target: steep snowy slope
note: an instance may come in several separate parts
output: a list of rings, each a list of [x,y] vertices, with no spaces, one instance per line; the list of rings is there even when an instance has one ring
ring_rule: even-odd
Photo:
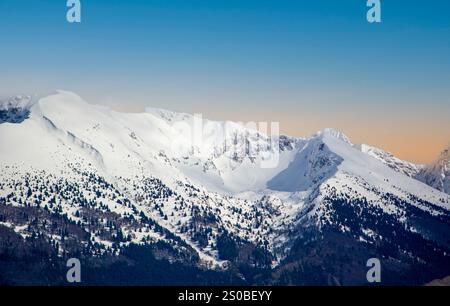
[[[115,205],[111,208],[121,215],[132,214],[138,219],[141,212],[174,232],[200,253],[204,260],[216,262],[209,255],[216,256],[215,239],[222,229],[231,231],[244,240],[256,242],[267,237],[262,233],[267,231],[271,224],[270,218],[255,228],[253,216],[258,212],[262,219],[267,213],[253,207],[253,202],[209,192],[201,186],[194,186],[196,181],[208,181],[208,179],[197,179],[202,173],[206,173],[204,165],[212,165],[216,170],[214,174],[221,180],[216,190],[229,190],[211,159],[219,160],[222,171],[247,162],[244,158],[237,160],[231,158],[227,161],[225,155],[227,138],[213,139],[212,144],[218,144],[217,148],[206,142],[203,146],[194,148],[195,153],[179,156],[180,151],[173,150],[172,140],[177,138],[180,128],[168,124],[165,120],[149,113],[139,114],[129,114],[117,113],[105,108],[89,105],[74,94],[66,92],[59,93],[42,99],[30,108],[30,118],[19,124],[4,123],[0,129],[0,136],[2,148],[0,155],[2,168],[14,167],[14,172],[2,171],[5,180],[20,180],[28,174],[41,173],[56,174],[58,179],[66,179],[73,183],[81,180],[78,171],[88,171],[100,176],[131,200],[134,207],[133,212]],[[234,137],[237,133],[255,135],[254,131],[247,130],[235,124],[231,124],[231,132]],[[205,219],[216,215],[209,224],[197,225],[197,218]],[[215,223],[215,229],[204,232],[206,228]],[[134,232],[135,241],[139,242],[138,234]],[[76,209],[71,209],[71,215],[77,214]],[[191,143],[182,144],[190,149]],[[190,177],[185,174],[199,172]]]
[[[379,162],[370,157],[351,146],[347,142],[341,141],[329,134],[325,133],[323,137],[323,141],[334,153],[343,158],[343,163],[338,167],[341,172],[349,173],[361,177],[371,185],[399,196],[404,196],[410,194],[414,195],[421,199],[428,201],[444,208],[449,209],[448,198],[440,192],[437,192],[428,186],[400,173],[389,166]],[[443,203],[441,200],[443,196],[448,200]]]
[[[84,103],[77,96],[67,93],[61,93],[56,96],[42,99],[38,102],[28,104],[22,109],[28,113],[26,120],[19,122],[7,122],[0,125],[0,204],[2,208],[1,215],[6,221],[0,223],[12,229],[24,238],[43,234],[48,236],[52,244],[58,245],[57,252],[89,252],[93,254],[119,253],[120,248],[131,243],[146,243],[162,241],[176,247],[180,252],[184,249],[189,252],[195,253],[192,247],[142,214],[142,210],[138,208],[120,188],[105,166],[104,157],[95,146],[82,140],[72,132],[58,126],[49,119],[51,114],[45,111],[50,99],[57,99],[58,109],[55,104],[54,110],[58,112],[64,111],[68,121],[74,118],[70,114],[84,118],[90,114],[90,107],[83,114],[80,109]],[[64,221],[61,227],[70,227],[67,232],[57,227],[48,228],[45,223],[52,222],[56,215],[63,215]],[[27,210],[26,216],[35,216],[39,222],[31,226],[29,217],[24,218],[19,210]],[[6,112],[16,113],[16,105],[3,108]],[[65,103],[68,98],[72,99],[69,103]],[[84,124],[80,119],[79,124]]]
[[[417,179],[435,188],[448,194],[450,194],[450,148],[447,148],[441,153],[439,158],[434,163],[423,168],[416,176]]]
[[[409,259],[418,258],[426,262],[431,260],[423,250],[411,243],[405,244],[401,241],[423,241],[439,261],[448,261],[450,242],[446,234],[450,228],[450,196],[413,178],[420,167],[401,160],[383,151],[366,145],[356,146],[340,131],[326,129],[306,138],[272,135],[236,123],[211,121],[192,115],[154,109],[138,114],[119,113],[107,108],[88,104],[75,94],[61,91],[38,100],[19,99],[4,104],[0,129],[0,206],[3,211],[1,224],[24,236],[29,236],[36,231],[43,231],[59,244],[59,249],[71,251],[71,247],[57,230],[48,229],[45,224],[34,229],[26,229],[26,221],[19,218],[16,211],[28,207],[66,216],[68,223],[85,234],[73,237],[94,254],[110,253],[119,254],[126,245],[165,242],[172,248],[171,260],[198,257],[199,263],[223,267],[224,260],[258,267],[277,266],[297,254],[306,232],[322,233],[332,232],[370,248],[382,243],[402,254],[407,253]]]
[[[404,161],[396,157],[391,153],[378,148],[373,147],[365,144],[362,144],[357,147],[363,152],[366,153],[375,158],[379,160],[391,168],[396,171],[404,174],[408,176],[413,177],[425,166],[421,165],[417,165],[407,161]]]

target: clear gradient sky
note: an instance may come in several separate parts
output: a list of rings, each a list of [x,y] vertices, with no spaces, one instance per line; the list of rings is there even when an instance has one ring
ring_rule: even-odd
[[[403,158],[417,162],[431,162],[450,141],[450,0],[382,0],[382,24],[369,24],[366,20],[366,0],[147,0],[82,0],[82,24],[66,23],[66,0],[0,0],[0,94],[33,93],[43,94],[58,89],[73,90],[91,103],[109,105],[119,110],[138,111],[150,106],[189,112],[199,112],[212,119],[280,121],[280,127],[285,134],[304,136],[326,127],[341,129],[356,143],[364,142],[381,147]]]

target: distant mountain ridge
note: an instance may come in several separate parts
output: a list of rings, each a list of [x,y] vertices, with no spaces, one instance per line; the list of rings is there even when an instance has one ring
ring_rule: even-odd
[[[450,194],[450,147],[444,149],[437,160],[433,163],[424,167],[418,174],[417,172],[416,178],[424,183],[448,194]]]
[[[166,259],[170,265],[183,267],[196,274],[195,282],[213,282],[205,273],[231,274],[232,283],[267,284],[329,284],[331,278],[342,284],[361,284],[365,282],[365,260],[371,257],[383,258],[388,283],[424,283],[450,274],[450,200],[445,179],[441,181],[432,178],[436,172],[448,177],[447,164],[439,162],[432,168],[412,164],[374,147],[352,144],[349,138],[337,130],[327,129],[305,138],[266,134],[233,122],[198,121],[196,116],[155,109],[139,114],[118,113],[107,108],[88,104],[74,93],[60,91],[56,94],[33,100],[12,99],[15,103],[2,103],[0,127],[0,231],[4,232],[0,245],[0,252],[6,252],[13,245],[32,253],[36,248],[60,259],[76,254],[90,261],[107,257],[112,263],[125,258],[126,268],[133,260],[142,264]],[[275,157],[276,163],[270,167],[261,166]],[[9,264],[19,259],[17,254],[8,256]],[[173,274],[169,281],[177,282],[181,276]],[[191,133],[200,128],[200,139]],[[158,281],[147,277],[142,282]],[[15,272],[7,269],[3,275]],[[106,269],[102,260],[99,267]]]

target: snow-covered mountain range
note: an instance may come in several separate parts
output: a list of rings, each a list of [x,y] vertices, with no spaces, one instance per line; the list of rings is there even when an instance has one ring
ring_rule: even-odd
[[[381,258],[390,282],[420,283],[450,274],[450,219],[449,158],[447,149],[436,164],[425,166],[404,161],[383,150],[366,145],[355,145],[341,132],[329,128],[304,138],[264,133],[236,123],[201,120],[196,116],[149,108],[145,113],[120,113],[105,107],[88,104],[74,93],[61,91],[42,98],[20,96],[0,102],[0,249],[6,249],[11,241],[28,249],[37,248],[33,241],[40,241],[47,253],[63,258],[75,254],[89,258],[121,258],[135,246],[151,246],[150,254],[158,260],[168,260],[171,264],[232,273],[237,279],[250,283],[364,284],[367,258]]]

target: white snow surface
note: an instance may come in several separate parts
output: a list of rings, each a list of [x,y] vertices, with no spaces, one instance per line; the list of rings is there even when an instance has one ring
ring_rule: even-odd
[[[76,94],[65,91],[59,91],[34,103],[24,102],[30,110],[30,117],[19,124],[7,122],[0,124],[0,167],[15,165],[24,171],[34,168],[64,175],[67,163],[76,160],[110,180],[125,192],[135,195],[140,191],[130,182],[138,178],[151,176],[159,179],[167,186],[188,198],[190,192],[181,188],[185,183],[198,188],[198,203],[216,209],[224,226],[235,234],[256,242],[264,236],[274,248],[280,247],[287,238],[285,231],[307,205],[315,202],[311,198],[314,191],[319,190],[318,200],[324,191],[323,185],[331,185],[343,190],[352,185],[359,195],[377,202],[378,196],[367,186],[372,186],[382,192],[391,193],[405,200],[410,195],[450,211],[450,196],[413,178],[421,167],[401,160],[391,154],[367,145],[356,146],[341,132],[331,129],[326,129],[306,138],[285,137],[288,144],[280,150],[279,161],[275,167],[267,168],[261,167],[262,162],[281,145],[281,139],[232,122],[222,122],[203,120],[200,125],[194,115],[149,108],[143,113],[121,113],[102,106],[90,105]],[[262,227],[255,229],[254,220],[243,220],[230,212],[236,207],[250,213],[255,205],[270,205],[271,212],[267,214]],[[165,220],[159,219],[160,224],[178,233],[181,225],[189,218],[176,213],[172,216],[171,206],[165,205],[164,212],[169,218]],[[188,237],[183,237],[210,263],[215,253],[209,251],[214,242],[204,249],[196,246]],[[141,209],[154,218],[160,218],[158,214],[142,204]],[[195,133],[196,129],[200,129],[202,137],[198,138]],[[317,207],[311,212],[319,212],[321,207]],[[387,203],[384,208],[391,211]]]

